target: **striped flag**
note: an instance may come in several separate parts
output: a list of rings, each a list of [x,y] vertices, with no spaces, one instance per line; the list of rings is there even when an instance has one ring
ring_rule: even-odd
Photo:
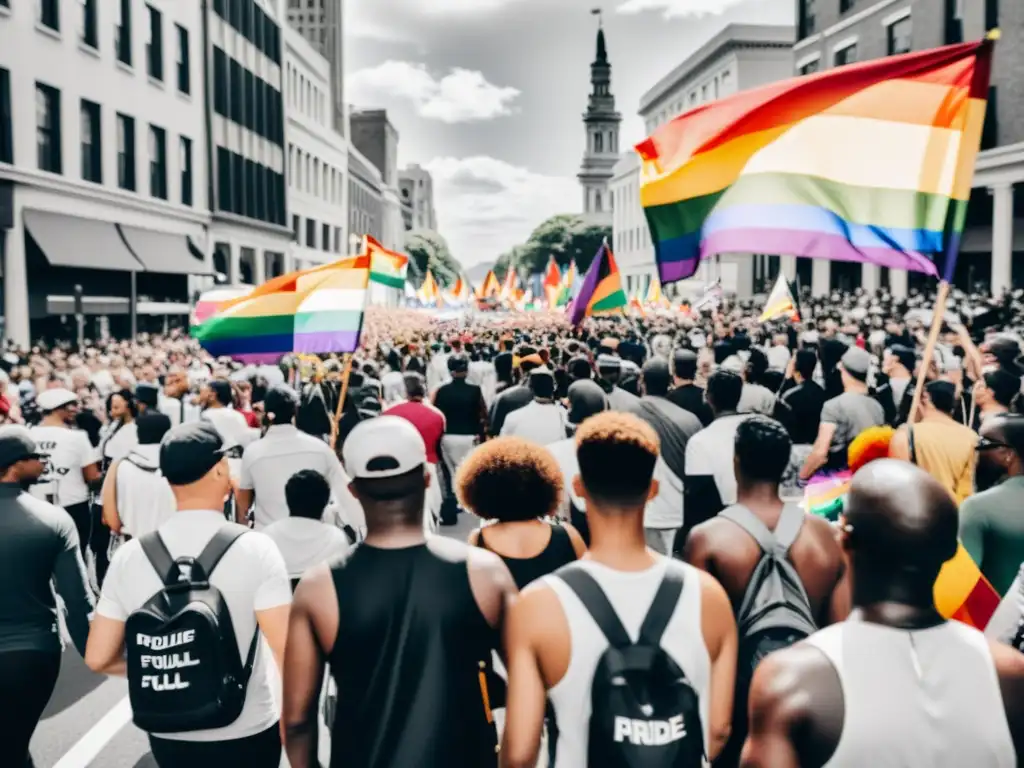
[[[401,289],[405,286],[409,257],[386,249],[370,235],[364,235],[364,252],[370,255],[370,281],[378,283],[392,288]]]
[[[570,322],[574,325],[578,325],[588,315],[615,311],[627,306],[628,301],[622,286],[621,278],[611,250],[606,241],[600,247],[592,262],[582,283],[579,293],[574,299],[570,309]]]
[[[489,270],[476,294],[478,299],[485,299],[497,297],[501,290],[501,286],[494,273],[493,270]]]
[[[786,317],[795,322],[800,321],[796,303],[791,290],[789,283],[784,274],[780,273],[777,280],[767,300],[759,322],[764,323],[782,317]]]
[[[724,292],[719,282],[715,282],[705,287],[703,294],[692,306],[692,311],[697,312],[705,309],[714,310],[718,308],[722,303],[724,298]]]

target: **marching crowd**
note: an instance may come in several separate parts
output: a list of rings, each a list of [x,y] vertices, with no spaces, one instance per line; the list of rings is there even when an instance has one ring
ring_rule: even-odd
[[[1024,300],[954,293],[943,313],[936,354],[923,361],[933,298],[857,292],[804,300],[800,318],[760,322],[752,304],[727,304],[701,312],[590,318],[576,329],[556,315],[487,313],[439,322],[410,309],[369,311],[358,354],[250,365],[210,358],[184,334],[5,351],[0,362],[0,689],[0,765],[32,765],[28,743],[58,679],[63,630],[94,672],[127,676],[134,717],[160,766],[254,766],[317,766],[322,723],[330,734],[330,766],[470,768],[764,766],[1014,766],[1024,751],[1024,516],[1024,415],[1018,413],[1024,368]],[[1003,600],[985,633],[938,615],[932,585],[960,541]],[[838,524],[808,513],[799,505],[809,481],[848,468],[849,445],[868,429],[893,428],[888,456],[856,472]],[[437,534],[469,513],[479,519],[466,544]]]

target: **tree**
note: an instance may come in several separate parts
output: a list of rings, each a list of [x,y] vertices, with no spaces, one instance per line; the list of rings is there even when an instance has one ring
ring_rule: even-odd
[[[500,257],[495,266],[496,273],[504,274],[510,265],[520,271],[530,274],[541,273],[545,270],[549,257],[553,256],[560,267],[564,268],[575,258],[579,271],[585,271],[605,238],[611,239],[612,228],[589,223],[581,216],[574,214],[559,214],[544,221],[532,232],[526,243],[514,247]]]
[[[422,282],[428,269],[432,272],[437,282],[444,287],[454,285],[462,270],[461,265],[451,256],[447,242],[440,234],[427,230],[414,230],[405,234],[404,251],[410,256],[409,277],[415,283]]]

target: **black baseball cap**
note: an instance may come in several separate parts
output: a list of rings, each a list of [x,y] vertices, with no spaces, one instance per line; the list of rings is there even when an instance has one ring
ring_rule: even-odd
[[[220,462],[224,455],[225,449],[222,438],[213,425],[207,422],[196,422],[177,426],[170,430],[161,442],[159,458],[160,470],[171,486],[189,485],[202,479]]]
[[[0,428],[0,468],[5,469],[21,461],[40,457],[37,445],[28,429],[19,425],[8,425]]]

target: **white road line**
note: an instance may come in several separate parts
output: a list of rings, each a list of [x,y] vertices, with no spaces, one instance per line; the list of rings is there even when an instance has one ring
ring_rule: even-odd
[[[53,768],[86,768],[102,750],[132,718],[132,712],[129,697],[125,696],[98,721],[56,764]]]

